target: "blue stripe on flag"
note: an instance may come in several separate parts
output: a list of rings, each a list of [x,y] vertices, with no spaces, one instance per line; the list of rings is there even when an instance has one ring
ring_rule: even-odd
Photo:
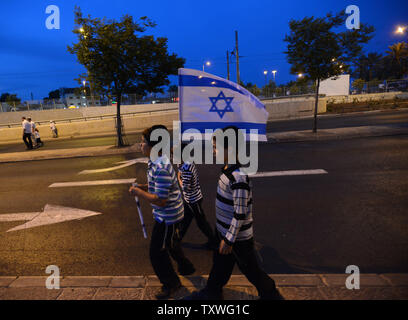
[[[181,122],[181,133],[189,129],[196,129],[201,133],[205,133],[205,130],[215,130],[220,128],[224,128],[228,126],[235,126],[240,129],[244,129],[249,131],[251,129],[258,129],[258,134],[262,135],[266,134],[266,124],[255,123],[241,122]]]
[[[220,80],[212,78],[204,77],[199,78],[198,76],[188,75],[179,75],[179,86],[194,87],[213,87],[226,88],[237,92],[243,95],[248,96],[247,92],[242,91],[225,81]]]

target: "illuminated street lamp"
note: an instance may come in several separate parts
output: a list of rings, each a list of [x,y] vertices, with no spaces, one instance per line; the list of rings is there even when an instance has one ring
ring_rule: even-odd
[[[300,72],[298,75],[298,78],[302,78],[303,76],[302,72],[301,74]]]
[[[277,72],[277,70],[273,70],[271,71],[273,75],[273,79],[275,83],[275,75]]]
[[[404,34],[406,29],[407,29],[407,27],[399,26],[398,26],[395,32],[395,33],[400,34]]]
[[[208,61],[204,63],[203,64],[203,73],[205,70],[205,66],[209,66],[212,64]]]
[[[267,75],[268,71],[264,70],[266,71],[263,72],[265,76],[265,87],[267,84]]]

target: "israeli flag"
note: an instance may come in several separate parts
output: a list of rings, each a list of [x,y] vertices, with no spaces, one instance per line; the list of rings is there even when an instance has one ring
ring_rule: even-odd
[[[179,111],[182,139],[185,141],[183,133],[190,129],[198,130],[200,133],[197,138],[206,139],[210,137],[204,135],[206,129],[215,131],[217,129],[233,125],[246,131],[247,140],[258,141],[267,141],[266,134],[266,124],[268,117],[268,113],[265,107],[258,98],[244,88],[233,82],[202,71],[190,69],[181,68],[178,70],[179,80]]]

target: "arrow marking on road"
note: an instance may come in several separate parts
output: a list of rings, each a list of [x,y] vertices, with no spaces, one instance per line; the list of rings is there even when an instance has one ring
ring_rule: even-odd
[[[138,159],[134,159],[125,161],[117,162],[122,165],[113,167],[101,169],[89,170],[84,170],[79,173],[80,174],[86,174],[99,173],[112,171],[120,169],[126,167],[130,166],[137,163],[148,163],[149,158],[136,158]]]
[[[67,221],[84,219],[85,218],[102,214],[103,213],[73,208],[47,204],[44,208],[43,212],[22,213],[6,214],[0,214],[0,222],[25,221],[29,221],[26,223],[18,226],[8,230],[5,232],[10,232],[15,231],[37,227],[47,225],[59,223]]]
[[[325,174],[329,173],[326,170],[322,169],[314,169],[310,170],[297,170],[279,171],[263,172],[259,172],[253,175],[250,175],[251,178],[267,177],[282,176],[286,176],[307,175]]]
[[[66,182],[54,183],[49,186],[49,188],[66,187],[88,186],[90,186],[109,185],[116,184],[131,184],[135,182],[136,178],[132,178],[128,179],[120,179],[104,180],[84,181],[70,182]]]

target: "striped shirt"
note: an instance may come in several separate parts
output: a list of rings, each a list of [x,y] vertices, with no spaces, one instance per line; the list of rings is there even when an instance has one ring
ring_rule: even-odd
[[[167,156],[162,156],[154,161],[149,160],[148,165],[147,177],[148,181],[148,192],[156,195],[162,199],[167,199],[166,205],[162,207],[152,204],[154,219],[160,223],[164,221],[168,226],[182,220],[184,216],[184,211],[183,202],[175,171]]]
[[[180,177],[182,182],[182,188],[184,199],[187,203],[195,203],[203,198],[199,181],[198,173],[195,164],[186,162],[179,166]]]
[[[252,225],[253,221],[252,216],[252,187],[247,175],[240,175],[239,165],[232,165],[222,170],[218,183],[216,202],[216,225],[217,229],[221,234],[225,242],[230,245],[237,241],[250,240],[253,236],[253,230]]]

